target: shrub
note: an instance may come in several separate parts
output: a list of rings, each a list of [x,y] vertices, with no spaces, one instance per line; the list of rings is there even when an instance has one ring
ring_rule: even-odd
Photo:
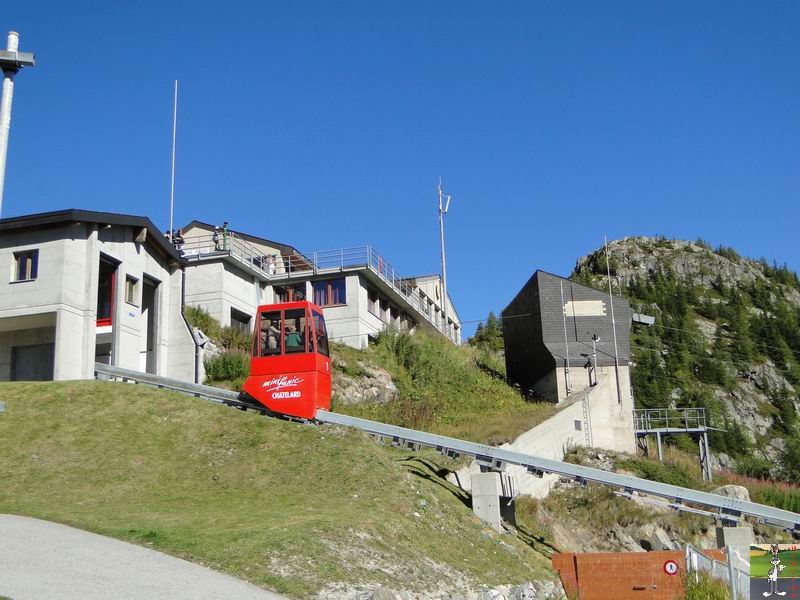
[[[729,600],[730,596],[730,592],[728,586],[720,580],[712,577],[706,573],[700,573],[697,582],[694,574],[689,574],[686,578],[686,600]]]
[[[227,350],[206,359],[204,362],[207,380],[213,381],[234,380],[239,380],[245,377],[249,374],[249,356],[244,352]]]

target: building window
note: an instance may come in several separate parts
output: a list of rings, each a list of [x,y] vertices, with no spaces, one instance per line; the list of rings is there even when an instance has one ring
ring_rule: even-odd
[[[345,279],[335,279],[331,280],[317,281],[313,283],[314,303],[320,306],[325,306],[346,305],[346,290]]]
[[[232,307],[230,310],[230,326],[242,332],[243,334],[248,335],[250,331],[250,323],[251,317],[247,314]]]
[[[125,284],[125,301],[130,304],[137,305],[137,295],[138,279],[135,278],[127,274]]]
[[[306,284],[304,283],[287,286],[275,286],[273,287],[275,298],[275,303],[283,303],[288,302],[301,301],[306,299]]]
[[[25,281],[36,280],[38,273],[38,250],[29,250],[27,251],[14,253],[15,265],[14,281]]]
[[[377,292],[373,290],[368,290],[368,312],[377,317],[380,317],[379,310],[379,297]]]
[[[99,265],[98,282],[97,303],[96,314],[97,326],[108,326],[112,325],[114,298],[115,277],[116,265],[101,259]]]

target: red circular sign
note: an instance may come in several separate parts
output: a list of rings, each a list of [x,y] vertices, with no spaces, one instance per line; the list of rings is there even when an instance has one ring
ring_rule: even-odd
[[[673,560],[667,560],[663,566],[663,571],[668,575],[675,575],[678,573],[679,567],[678,563]]]

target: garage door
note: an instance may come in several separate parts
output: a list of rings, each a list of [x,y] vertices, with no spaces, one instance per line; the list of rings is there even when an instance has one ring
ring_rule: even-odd
[[[36,345],[11,347],[11,381],[53,380],[54,370],[54,343]]]

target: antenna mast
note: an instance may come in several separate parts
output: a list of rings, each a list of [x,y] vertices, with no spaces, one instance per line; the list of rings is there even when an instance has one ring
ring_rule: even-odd
[[[178,80],[175,79],[174,86],[173,126],[172,149],[171,184],[170,195],[170,215],[169,238],[172,243],[174,227],[173,221],[174,205],[175,171],[176,147],[177,106],[178,94]]]
[[[438,207],[440,231],[441,256],[442,270],[442,284],[443,296],[442,300],[443,318],[443,329],[446,336],[450,339],[450,330],[448,322],[448,301],[446,271],[446,261],[444,231],[444,217],[448,211],[451,198],[450,194],[445,196],[441,177],[440,175],[437,189],[438,193]]]

